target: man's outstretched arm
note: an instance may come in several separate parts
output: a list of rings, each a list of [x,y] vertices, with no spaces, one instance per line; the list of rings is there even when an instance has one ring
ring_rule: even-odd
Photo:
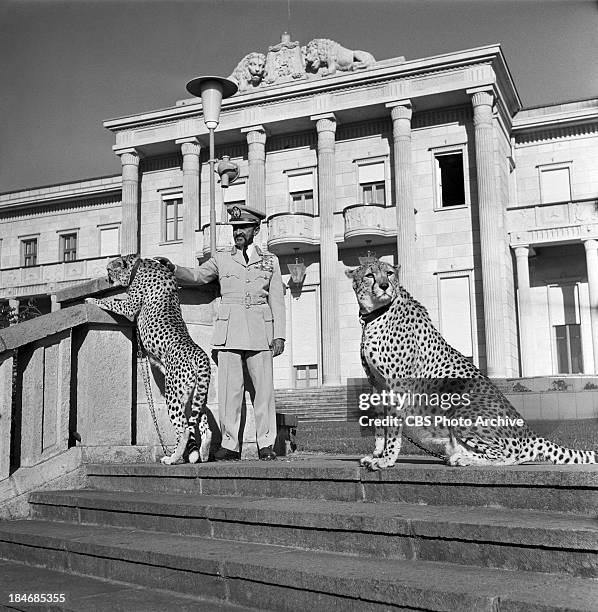
[[[180,283],[185,285],[192,284],[206,284],[218,278],[218,268],[216,260],[213,257],[195,269],[176,265],[168,259],[163,257],[156,257],[155,259],[168,268],[174,273],[175,277]]]

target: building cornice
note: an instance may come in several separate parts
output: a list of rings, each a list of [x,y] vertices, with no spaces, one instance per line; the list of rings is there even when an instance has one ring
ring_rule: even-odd
[[[590,100],[574,103],[558,104],[535,109],[524,109],[513,119],[513,130],[516,134],[529,131],[540,131],[549,128],[572,126],[587,123],[598,123],[598,100]]]
[[[51,186],[0,194],[0,211],[26,207],[59,203],[85,199],[86,200],[121,191],[122,187],[122,175],[115,176]]]
[[[397,81],[409,88],[417,78],[435,77],[440,74],[481,64],[491,65],[495,75],[481,75],[490,85],[498,81],[500,94],[512,116],[521,108],[521,103],[499,44],[482,47],[420,59],[397,63],[392,60],[381,61],[364,71],[339,74],[329,77],[268,87],[226,99],[222,103],[221,123],[226,123],[226,114],[232,111],[267,105],[299,97],[312,97],[329,93]],[[193,130],[200,134],[208,131],[200,120],[202,108],[199,98],[184,101],[173,107],[107,120],[103,123],[104,127],[114,132],[145,126],[189,120],[194,123]],[[463,84],[463,88],[484,85],[474,80]],[[414,92],[407,92],[408,96],[404,96],[398,91],[400,97],[418,97],[419,93],[414,86]],[[397,98],[397,94],[389,90],[388,102]],[[336,109],[321,108],[321,113]]]

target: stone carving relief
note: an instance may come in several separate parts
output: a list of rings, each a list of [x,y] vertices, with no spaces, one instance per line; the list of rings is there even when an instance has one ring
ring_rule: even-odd
[[[229,78],[235,80],[239,85],[238,94],[247,93],[261,87],[299,80],[330,76],[339,72],[348,72],[370,68],[376,61],[373,55],[365,51],[347,49],[335,41],[328,39],[314,39],[302,48],[298,41],[291,41],[289,33],[284,32],[280,43],[269,47],[267,55],[257,52],[248,53],[239,63]]]
[[[266,62],[266,57],[263,53],[253,52],[246,55],[239,63],[229,78],[237,82],[239,93],[243,93],[261,86],[264,78]]]
[[[267,85],[306,78],[305,66],[299,42],[291,42],[289,35],[285,33],[282,37],[281,43],[269,47],[268,53],[266,58],[265,75],[266,73],[265,82]]]
[[[315,39],[311,41],[302,49],[305,60],[306,72],[316,74],[322,76],[334,75],[338,70],[343,71],[351,71],[369,68],[376,62],[374,56],[367,52],[358,50],[351,50],[344,47],[338,43],[329,39]]]

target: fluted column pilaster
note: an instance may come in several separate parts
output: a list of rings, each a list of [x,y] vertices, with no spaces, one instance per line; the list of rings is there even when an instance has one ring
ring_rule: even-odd
[[[522,376],[529,376],[533,375],[533,367],[532,367],[534,356],[533,344],[534,336],[534,321],[531,296],[529,269],[529,261],[530,247],[526,245],[522,245],[514,248],[516,259],[518,300],[519,308],[520,336],[521,358],[521,372]]]
[[[248,170],[247,193],[247,205],[265,214],[266,210],[265,195],[266,191],[265,187],[266,183],[265,155],[266,133],[262,126],[254,126],[249,128],[243,128],[241,131],[246,133],[248,148]]]
[[[200,215],[200,188],[199,184],[200,178],[200,165],[201,143],[194,138],[180,143],[183,160],[182,168],[183,172],[183,220],[184,226],[183,233],[187,263],[187,265],[193,266],[195,262],[195,229],[199,227]]]
[[[340,385],[340,336],[338,320],[337,278],[338,250],[334,235],[334,213],[336,201],[335,176],[335,136],[337,124],[334,115],[330,115],[311,117],[316,122],[318,165],[318,192],[320,224],[320,277],[321,299],[322,361],[322,379],[324,385]]]
[[[393,142],[396,214],[397,218],[397,257],[400,267],[400,283],[409,291],[417,296],[417,260],[415,239],[416,233],[415,215],[412,191],[412,173],[411,132],[412,107],[409,100],[399,101],[385,105],[391,108],[391,115],[393,126]]]
[[[506,358],[505,351],[502,306],[504,299],[504,290],[501,280],[502,261],[498,231],[501,225],[496,197],[495,175],[493,110],[494,96],[491,90],[471,92],[472,97],[477,178],[481,257],[487,373],[491,377],[502,377],[506,375]]]
[[[139,169],[140,157],[138,153],[134,148],[120,153],[120,157],[122,166],[122,218],[120,236],[120,250],[122,255],[133,254],[140,254],[139,233]]]
[[[594,362],[594,373],[598,372],[598,240],[594,239],[584,240],[586,259],[590,306],[590,314],[592,334],[592,342]]]

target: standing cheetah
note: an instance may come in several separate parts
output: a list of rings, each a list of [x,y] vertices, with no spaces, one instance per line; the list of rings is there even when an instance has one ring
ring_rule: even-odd
[[[206,413],[206,403],[210,377],[210,364],[208,356],[191,338],[182,317],[176,282],[173,274],[163,265],[152,259],[142,259],[134,254],[112,260],[107,267],[110,282],[127,288],[127,299],[100,299],[89,298],[85,301],[101,308],[134,319],[137,315],[137,324],[142,343],[150,361],[164,376],[166,401],[169,417],[177,433],[177,446],[173,454],[162,458],[162,463],[171,464],[180,462],[187,447],[190,463],[208,460],[211,438],[211,434]],[[199,418],[201,441],[199,449],[195,437],[195,426]],[[191,404],[189,420],[185,415],[189,403]]]
[[[400,453],[402,431],[424,450],[444,458],[449,465],[511,465],[538,460],[547,460],[557,464],[597,462],[595,453],[564,448],[533,433],[507,399],[481,371],[447,343],[433,325],[425,308],[398,284],[398,269],[382,261],[375,260],[345,273],[352,281],[359,305],[362,324],[361,360],[368,379],[374,388],[403,394],[405,402],[396,412],[397,403],[390,412],[397,417],[388,427],[376,427],[376,443],[373,455],[362,458],[361,464],[372,470],[394,466]]]

